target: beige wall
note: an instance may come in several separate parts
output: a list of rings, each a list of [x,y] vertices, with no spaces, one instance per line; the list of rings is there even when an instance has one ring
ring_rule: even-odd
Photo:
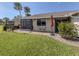
[[[18,17],[14,18],[14,25],[16,26],[20,25],[20,18],[21,20],[20,16],[16,16]]]
[[[72,22],[75,26],[78,32],[78,36],[79,34],[79,17],[72,17],[71,20]]]
[[[51,32],[51,23],[50,19],[45,19],[46,21],[46,26],[37,26],[37,20],[35,19],[33,19],[33,30],[36,31],[42,31]],[[53,32],[55,30],[53,26]]]
[[[72,17],[71,20],[73,23],[79,25],[79,17]]]

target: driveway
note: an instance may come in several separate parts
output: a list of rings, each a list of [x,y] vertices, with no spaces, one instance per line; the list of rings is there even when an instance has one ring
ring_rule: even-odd
[[[31,31],[27,29],[28,30],[22,29],[18,30],[14,30],[14,32],[21,33],[25,33],[32,34],[45,35],[46,35],[56,40],[66,44],[69,45],[77,47],[79,47],[79,41],[74,41],[63,39],[60,35],[55,33],[54,35],[51,35],[51,33],[39,32],[37,32]]]

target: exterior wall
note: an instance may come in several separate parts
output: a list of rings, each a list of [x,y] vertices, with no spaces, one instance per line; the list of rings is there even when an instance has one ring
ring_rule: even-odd
[[[51,20],[49,19],[45,19],[46,21],[46,26],[37,26],[37,19],[33,19],[33,30],[35,31],[39,31],[48,32],[52,32],[51,29]],[[53,30],[55,33],[55,28],[53,26]]]
[[[78,37],[79,35],[79,17],[78,16],[75,16],[71,17],[71,20],[72,22],[75,26],[78,32]]]
[[[16,26],[20,25],[20,18],[22,17],[18,16],[15,18],[14,19],[14,26]]]

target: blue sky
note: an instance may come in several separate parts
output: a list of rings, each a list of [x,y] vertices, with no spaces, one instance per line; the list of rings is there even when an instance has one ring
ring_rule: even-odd
[[[23,7],[25,6],[29,6],[31,10],[31,11],[32,16],[34,14],[46,13],[51,12],[55,12],[66,11],[70,11],[68,10],[72,11],[75,10],[79,10],[79,3],[77,2],[23,2],[21,3]],[[15,5],[11,2],[0,2],[0,18],[7,17],[11,19],[15,16],[20,14],[19,13],[19,12],[13,8],[14,6]],[[23,10],[22,13],[23,17],[25,13],[24,12]]]

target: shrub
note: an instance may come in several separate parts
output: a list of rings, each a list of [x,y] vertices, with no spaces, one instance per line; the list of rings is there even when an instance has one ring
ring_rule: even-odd
[[[7,29],[5,25],[3,28],[3,31],[6,31]]]
[[[59,31],[59,34],[63,37],[68,38],[72,38],[77,37],[78,34],[76,29],[74,25],[74,24],[66,22],[65,23],[61,22],[63,23],[60,23],[58,27]]]
[[[4,31],[13,31],[14,30],[14,26],[10,25],[4,25],[3,30]]]

